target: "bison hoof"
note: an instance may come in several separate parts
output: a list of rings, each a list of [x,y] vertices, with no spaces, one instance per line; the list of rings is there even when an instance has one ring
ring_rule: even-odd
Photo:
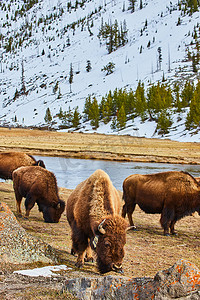
[[[168,233],[164,233],[164,236],[170,236],[170,234]]]
[[[74,255],[74,257],[76,253],[74,249],[72,247],[71,251],[71,255]]]
[[[93,257],[87,257],[89,258],[85,257],[84,261],[87,262],[94,262],[94,261]]]
[[[175,236],[179,235],[175,232],[170,233]]]
[[[78,261],[78,263],[77,261],[75,265],[77,268],[81,268],[83,266],[83,262],[81,261]]]

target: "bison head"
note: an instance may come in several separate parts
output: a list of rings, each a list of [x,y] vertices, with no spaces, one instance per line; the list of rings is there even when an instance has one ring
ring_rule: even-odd
[[[127,223],[122,217],[118,216],[108,216],[98,225],[98,229],[96,230],[96,234],[95,238],[93,242],[93,247],[96,241],[97,262],[98,268],[101,273],[105,273],[111,271],[122,272],[122,263],[124,255],[124,246],[126,242],[126,235]]]
[[[43,207],[42,211],[45,222],[50,223],[58,223],[61,216],[65,208],[65,202],[61,200],[59,200],[59,201],[56,205],[52,206],[47,206]]]

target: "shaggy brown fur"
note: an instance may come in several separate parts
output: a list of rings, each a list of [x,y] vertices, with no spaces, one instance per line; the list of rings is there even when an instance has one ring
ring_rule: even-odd
[[[118,192],[114,187],[108,175],[103,170],[97,170],[87,179],[83,182],[79,184],[69,197],[67,204],[67,218],[72,230],[72,240],[73,244],[72,249],[72,253],[77,252],[78,256],[76,265],[79,267],[83,265],[84,261],[85,251],[90,253],[89,249],[89,240],[93,249],[93,241],[96,241],[95,249],[97,254],[97,258],[98,268],[102,274],[111,270],[116,270],[120,271],[124,253],[123,249],[126,241],[126,233],[127,223],[119,214],[121,202]],[[98,226],[102,221],[102,230],[100,230]],[[87,257],[87,259],[91,259],[91,257]]]
[[[12,174],[14,170],[22,166],[30,166],[37,165],[42,167],[45,168],[44,162],[41,160],[36,161],[32,156],[25,153],[17,152],[2,152],[4,153],[0,153],[0,178],[5,179],[12,179]]]
[[[200,184],[200,177],[195,177],[196,181]]]
[[[17,205],[17,211],[20,216],[21,214],[21,205],[22,197],[26,197],[25,203],[26,213],[25,217],[29,217],[30,211],[37,202],[38,208],[39,206],[39,211],[42,211],[45,222],[56,223],[58,222],[64,210],[65,206],[64,201],[60,200],[58,195],[58,191],[56,179],[53,173],[45,169],[38,166],[30,166],[26,167],[21,167],[14,171],[13,172],[13,183]]]
[[[200,186],[196,180],[189,173],[174,171],[176,172],[164,172],[148,175],[131,175],[124,180],[123,187],[123,198],[125,202],[123,207],[122,216],[125,218],[127,212],[130,225],[134,227],[134,224],[132,218],[132,214],[137,203],[145,213],[161,213],[160,223],[164,230],[165,235],[169,235],[169,227],[172,234],[175,234],[174,227],[176,221],[187,215],[190,215],[196,211],[200,214]]]

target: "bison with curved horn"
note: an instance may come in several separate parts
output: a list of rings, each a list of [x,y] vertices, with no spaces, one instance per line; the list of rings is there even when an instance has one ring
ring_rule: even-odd
[[[185,216],[190,215],[196,211],[200,214],[200,186],[196,179],[186,172],[171,171],[147,175],[138,175],[140,174],[131,175],[124,180],[123,185],[123,198],[125,202],[122,212],[122,217],[128,216],[129,222],[131,226],[135,227],[132,218],[132,214],[134,211],[136,204],[146,213],[154,214],[161,213],[160,223],[164,231],[164,235],[169,235],[169,228],[171,234],[175,234],[174,226],[176,222]]]
[[[21,216],[21,202],[23,197],[26,198],[25,202],[25,206],[26,212],[25,217],[29,217],[30,211],[37,202],[39,210],[43,213],[43,217],[45,222],[54,223],[58,223],[61,216],[65,208],[65,202],[59,199],[58,192],[57,184],[55,176],[52,172],[38,166],[28,166],[26,167],[21,167],[13,171],[13,184],[17,206],[17,213]]]
[[[103,273],[113,270],[117,272],[122,272],[122,262],[124,255],[124,246],[126,242],[126,232],[128,224],[119,214],[121,205],[121,200],[117,191],[114,187],[108,175],[103,170],[97,170],[87,179],[78,185],[76,188],[68,198],[66,210],[67,214],[67,218],[72,230],[72,253],[76,253],[78,254],[76,266],[81,267],[84,263],[84,256],[87,261],[92,260],[91,253],[91,248],[97,253],[97,263],[99,271]]]
[[[41,160],[36,161],[36,159],[32,156],[28,154],[20,152],[2,152],[4,153],[0,153],[0,178],[5,179],[12,179],[12,174],[14,170],[22,166],[35,166],[37,165],[42,167],[45,168],[45,165],[43,161]]]

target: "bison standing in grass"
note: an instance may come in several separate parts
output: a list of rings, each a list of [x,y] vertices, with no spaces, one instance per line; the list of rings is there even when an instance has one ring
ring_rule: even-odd
[[[44,162],[41,160],[36,161],[35,158],[28,154],[20,152],[2,152],[4,153],[0,153],[0,178],[5,179],[12,179],[12,174],[14,170],[22,166],[32,166],[37,165],[42,167],[45,168]]]
[[[17,169],[13,172],[13,184],[17,205],[17,213],[21,216],[21,205],[22,197],[26,197],[25,204],[26,212],[25,217],[29,217],[30,211],[37,202],[39,210],[43,213],[43,215],[45,222],[54,223],[59,222],[60,217],[64,210],[65,206],[65,202],[59,199],[56,179],[53,173],[45,169],[38,166],[29,166],[25,167],[21,167]]]
[[[175,234],[174,226],[176,222],[185,216],[190,215],[196,211],[200,214],[200,186],[196,179],[189,174],[184,172],[172,171],[170,172],[164,172],[148,175],[131,175],[124,180],[123,185],[123,198],[125,202],[123,208],[122,215],[125,219],[126,214],[127,214],[131,226],[135,226],[131,217],[137,203],[144,212],[152,214],[161,213],[160,223],[164,230],[164,235],[169,235],[169,227],[171,234]]]
[[[122,262],[124,255],[124,246],[126,242],[126,238],[127,222],[119,215],[121,202],[118,192],[114,187],[108,175],[103,170],[97,170],[87,179],[78,185],[69,198],[67,202],[67,218],[72,230],[72,253],[77,253],[78,255],[76,266],[81,267],[84,263],[84,256],[86,260],[91,260],[91,248],[96,251],[98,268],[101,273],[105,273],[112,270],[119,272],[122,272]]]

